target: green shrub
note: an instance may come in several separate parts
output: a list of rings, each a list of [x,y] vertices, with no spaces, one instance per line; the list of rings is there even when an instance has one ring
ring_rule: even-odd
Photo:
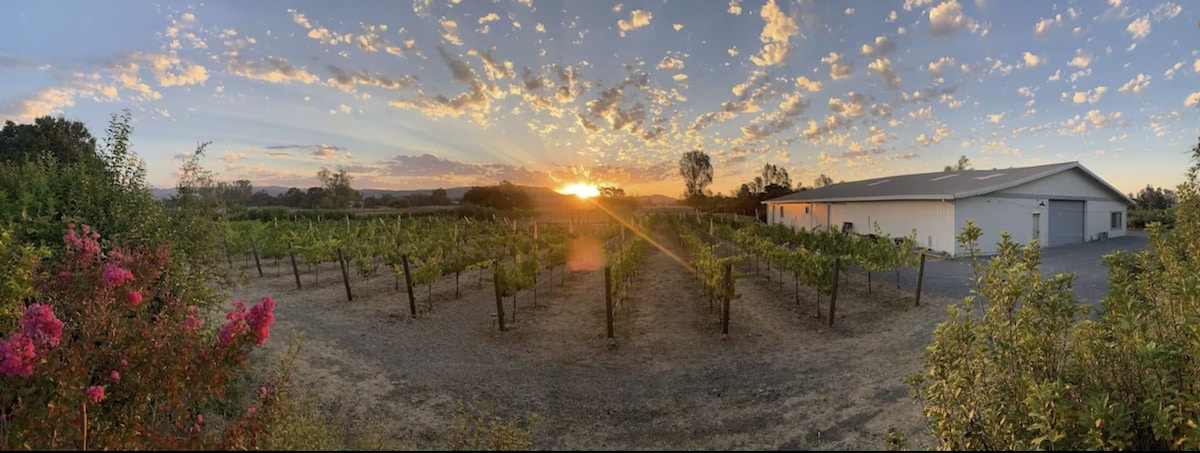
[[[1072,291],[1073,274],[1041,277],[1039,248],[1020,246],[1003,237],[996,256],[986,264],[974,258],[973,295],[948,309],[949,319],[938,326],[926,354],[927,372],[908,378],[940,449],[966,450],[1065,449],[1200,450],[1200,297],[1200,193],[1197,189],[1200,155],[1200,145],[1193,149],[1194,165],[1180,191],[1176,227],[1169,232],[1157,225],[1149,227],[1150,248],[1137,253],[1117,252],[1103,258],[1109,270],[1109,291],[1094,316],[1087,316],[1088,308],[1075,303]],[[975,258],[980,230],[969,223],[958,239]]]

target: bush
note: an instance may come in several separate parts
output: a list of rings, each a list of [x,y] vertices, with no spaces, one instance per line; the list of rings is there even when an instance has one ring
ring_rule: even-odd
[[[1169,227],[1173,226],[1175,222],[1175,209],[1130,209],[1127,214],[1127,226],[1131,228],[1144,228],[1153,222],[1157,222]]]
[[[986,265],[974,259],[974,294],[949,309],[949,319],[938,326],[926,353],[927,373],[908,377],[940,448],[1001,450],[1064,449],[1200,450],[1200,444],[1200,314],[1200,194],[1197,190],[1200,156],[1200,144],[1193,151],[1194,165],[1180,191],[1176,227],[1169,232],[1157,225],[1149,227],[1150,249],[1136,253],[1116,252],[1103,258],[1109,270],[1109,291],[1094,317],[1085,316],[1088,310],[1075,302],[1071,289],[1073,274],[1041,278],[1039,249],[1012,243],[1005,234],[993,259]],[[958,238],[974,258],[980,230],[970,223]]]
[[[237,300],[219,331],[207,327],[197,307],[171,290],[169,248],[100,249],[99,234],[84,226],[78,231],[70,224],[63,238],[62,260],[39,267],[31,299],[19,323],[19,331],[10,333],[0,342],[0,447],[7,449],[57,449],[62,448],[141,449],[253,448],[255,427],[262,422],[253,406],[228,414],[203,413],[203,409],[224,397],[237,372],[241,371],[250,351],[268,338],[275,302],[268,297],[249,309]],[[225,418],[221,432],[212,432],[203,416]]]

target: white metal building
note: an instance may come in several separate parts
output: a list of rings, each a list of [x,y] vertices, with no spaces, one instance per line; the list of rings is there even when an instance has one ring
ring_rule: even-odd
[[[918,245],[954,256],[963,253],[955,238],[970,219],[983,230],[978,246],[985,253],[993,253],[1003,231],[1007,231],[1015,241],[1026,244],[1035,237],[1042,246],[1056,246],[1121,236],[1126,233],[1126,208],[1134,204],[1128,197],[1076,162],[1040,166],[986,170],[970,170],[903,175],[830,185],[765,201],[769,223],[807,229],[830,228],[847,229],[864,234],[874,233],[876,225],[882,233],[895,237],[909,236],[915,228]]]

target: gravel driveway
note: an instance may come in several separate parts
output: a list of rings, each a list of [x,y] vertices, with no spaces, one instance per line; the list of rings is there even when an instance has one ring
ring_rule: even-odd
[[[1044,276],[1070,272],[1076,272],[1075,294],[1079,303],[1097,305],[1107,293],[1107,269],[1101,262],[1102,256],[1117,250],[1139,251],[1148,247],[1148,240],[1143,231],[1130,231],[1126,236],[1100,241],[1047,248],[1042,249],[1042,272]],[[958,258],[941,261],[927,261],[922,291],[927,294],[960,299],[969,294],[969,276],[971,271],[968,258]],[[915,268],[901,271],[902,287],[911,288],[915,286],[917,272]],[[894,282],[894,274],[886,275],[880,280]]]

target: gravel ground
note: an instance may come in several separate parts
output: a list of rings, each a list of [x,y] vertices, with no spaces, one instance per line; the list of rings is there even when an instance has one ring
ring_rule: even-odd
[[[256,277],[233,293],[243,301],[271,295],[278,301],[276,323],[266,349],[277,355],[295,335],[305,338],[296,379],[320,396],[324,409],[354,424],[388,433],[396,445],[420,449],[444,449],[456,403],[473,399],[492,413],[509,419],[537,414],[540,420],[533,433],[534,448],[559,450],[736,449],[877,450],[890,427],[907,431],[911,448],[927,448],[933,445],[903,377],[921,371],[923,351],[951,299],[933,297],[932,273],[921,306],[914,308],[911,291],[877,279],[869,295],[864,276],[855,275],[841,285],[834,327],[828,327],[827,299],[822,299],[820,320],[812,290],[775,276],[768,280],[752,262],[741,265],[729,336],[720,335],[717,313],[700,292],[702,284],[675,258],[683,256],[677,237],[661,224],[631,293],[618,310],[615,341],[604,338],[603,273],[586,271],[543,273],[535,307],[532,293],[519,294],[515,328],[502,334],[495,326],[495,302],[489,273],[463,275],[461,298],[455,298],[455,278],[442,278],[432,290],[432,310],[428,310],[425,288],[415,290],[422,311],[417,319],[410,319],[406,294],[394,290],[391,275],[354,283],[356,299],[348,303],[335,264],[322,266],[319,286],[310,272],[303,275],[305,289],[296,291],[291,274]]]

